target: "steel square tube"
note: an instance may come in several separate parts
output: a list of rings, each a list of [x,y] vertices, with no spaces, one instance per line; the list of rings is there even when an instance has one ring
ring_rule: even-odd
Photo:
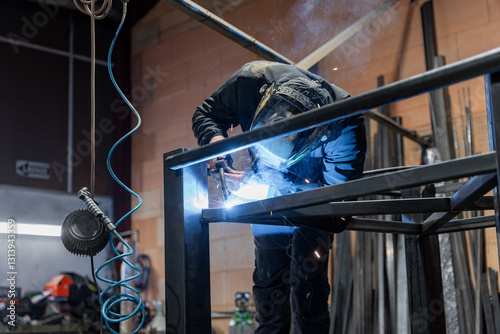
[[[420,235],[422,232],[422,224],[396,221],[362,218],[353,218],[345,230],[369,232],[406,234]],[[438,228],[433,234],[448,233],[493,227],[495,227],[495,215],[491,215],[464,219],[459,219],[448,221],[445,225]],[[295,226],[302,226],[324,228],[324,226],[316,226],[312,223],[302,224],[291,224],[278,215],[273,217],[261,218],[253,218],[237,219],[229,221],[223,221],[219,220],[211,221],[204,220],[204,223],[235,223],[272,225]]]
[[[357,231],[404,234],[420,234],[422,225],[420,224],[393,221],[357,218],[353,218],[345,230]],[[494,227],[495,225],[495,218],[495,215],[485,216],[463,219],[451,220],[434,232],[436,234],[458,232],[468,230],[487,228]]]
[[[467,176],[494,172],[496,169],[494,152],[442,162],[432,165],[420,166],[404,170],[343,183],[273,198],[236,205],[230,208],[221,209],[202,209],[202,219],[210,219],[217,216],[227,221],[242,218],[296,209],[336,201],[355,198],[366,195],[407,188],[441,181],[454,179]]]
[[[312,216],[318,217],[323,216],[353,216],[376,215],[393,214],[416,213],[424,213],[445,212],[452,209],[451,197],[442,197],[440,198],[424,198],[408,199],[386,200],[364,200],[348,202],[331,202],[326,204],[313,206],[294,210],[280,212],[278,216],[285,217]],[[493,199],[490,195],[490,197],[482,198],[464,208],[464,210],[494,210]],[[207,209],[203,211],[203,218],[204,222],[211,222],[222,221],[226,218],[224,211],[220,210]],[[264,214],[254,216],[259,219],[269,219],[276,218],[269,214]]]
[[[496,208],[495,212],[496,220],[497,248],[499,255],[499,262],[500,260],[500,215],[498,209],[498,204],[500,200],[499,186],[500,184],[500,153],[499,149],[500,141],[500,72],[485,75],[485,89],[488,125],[490,144],[490,150],[495,152],[495,155],[497,167],[496,171],[497,173],[497,186],[494,192]]]
[[[476,176],[473,178],[464,186],[451,197],[451,206],[449,211],[445,212],[436,212],[426,219],[422,224],[423,235],[431,234],[432,233],[456,216],[468,206],[474,203],[478,199],[493,188],[497,182],[496,177],[496,172],[483,175]]]
[[[396,221],[374,219],[362,218],[353,218],[345,230],[366,232],[389,233],[419,235],[422,233],[422,225],[419,223],[415,223]],[[462,219],[451,220],[434,232],[433,234],[449,233],[470,230],[495,227],[495,215],[484,216]],[[304,225],[297,224],[293,225],[279,217],[265,219],[242,219],[230,221],[215,221],[209,223],[241,223],[246,224],[250,223],[255,224],[293,226],[299,226],[318,227],[310,224]]]
[[[165,157],[165,166],[175,170],[213,158],[223,154],[234,152],[251,146],[261,141],[271,138],[277,138],[301,131],[351,115],[358,114],[366,110],[376,108],[429,91],[492,72],[500,68],[500,48],[495,48],[484,53],[407,78],[332,104],[259,128],[255,129],[200,147],[181,153]]]
[[[207,170],[205,164],[200,164],[178,171],[173,171],[164,167],[164,188],[165,284],[165,293],[167,313],[166,322],[169,332],[190,334],[205,333],[210,333],[211,328],[210,315],[210,267],[209,244],[209,226],[201,223],[201,207],[208,207],[207,180]],[[180,149],[166,154],[172,154],[185,149]]]

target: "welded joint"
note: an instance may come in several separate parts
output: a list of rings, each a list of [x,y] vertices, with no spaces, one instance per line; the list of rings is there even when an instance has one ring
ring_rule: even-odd
[[[433,214],[422,223],[422,232],[421,237],[423,237],[433,233],[449,221],[472,205],[489,191],[495,187],[497,183],[496,173],[487,173],[489,174],[479,175],[474,177],[465,185],[451,197],[451,208],[446,212],[439,212]]]

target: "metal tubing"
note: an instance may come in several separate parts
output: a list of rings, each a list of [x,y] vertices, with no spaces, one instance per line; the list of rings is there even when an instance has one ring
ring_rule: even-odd
[[[190,0],[161,0],[184,13],[240,45],[248,49],[258,55],[267,60],[276,61],[289,64],[294,64],[291,60],[273,50],[224,20]]]
[[[172,169],[178,169],[216,157],[220,155],[237,151],[251,146],[266,139],[281,137],[323,124],[340,119],[346,116],[359,113],[417,95],[435,89],[482,75],[497,70],[500,66],[500,48],[496,48],[466,59],[425,72],[397,82],[392,83],[365,93],[292,117],[282,121],[245,132],[205,146],[196,148],[186,152],[166,157],[166,166]]]
[[[401,234],[418,235],[422,234],[422,228],[421,224],[410,223],[406,222],[375,219],[361,218],[353,218],[346,229],[350,231],[373,232]],[[456,232],[493,227],[495,226],[495,219],[493,215],[487,216],[453,220],[448,222],[437,230],[435,234]],[[274,218],[262,219],[242,219],[214,221],[209,223],[233,223],[275,225],[291,226],[291,223],[279,217]],[[325,226],[318,226],[311,224],[295,224],[292,226],[301,226],[323,228]]]
[[[495,152],[495,156],[497,176],[497,182],[500,182],[500,155],[498,148],[500,143],[500,72],[496,72],[485,76],[485,90],[488,122],[490,141],[490,150]],[[495,202],[496,208],[495,212],[496,220],[497,248],[499,255],[499,262],[500,260],[500,229],[499,202],[499,194],[498,190],[500,185],[499,183],[495,189]]]
[[[390,118],[377,111],[373,110],[368,111],[364,112],[364,116],[366,116],[370,118],[391,129],[396,132],[417,143],[426,148],[432,147],[431,142],[417,135],[415,131],[411,131],[403,127],[399,124]]]
[[[73,143],[74,111],[74,21],[73,12],[70,12],[69,17],[69,36],[68,59],[68,112],[67,110],[68,117],[67,132],[68,130],[67,139],[67,175],[66,190],[68,194],[73,192]]]
[[[438,229],[435,233],[445,233],[458,232],[462,231],[479,229],[493,227],[495,226],[495,219],[493,215],[489,215],[491,216],[486,216],[470,218],[461,219],[453,220],[448,222],[443,226]]]
[[[355,216],[396,214],[411,213],[422,213],[445,212],[452,210],[451,197],[443,197],[439,198],[423,198],[413,199],[383,200],[362,200],[350,202],[333,202],[322,205],[312,206],[300,209],[280,212],[278,216],[290,217],[309,216],[314,216],[318,217],[325,216]],[[211,222],[224,220],[226,216],[224,210],[218,209],[204,209],[202,215],[204,222]],[[483,210],[494,210],[493,202],[491,197],[485,199],[481,199],[473,203],[468,207],[475,209],[479,207]],[[271,219],[273,215],[276,217],[276,214],[255,215],[261,219]]]
[[[429,275],[432,274],[431,281],[437,285],[441,285],[439,266],[435,267],[434,262],[425,251],[431,249],[436,252],[437,241],[435,236],[419,240],[418,236],[406,234],[405,239],[406,265],[408,284],[410,331],[412,334],[421,333],[429,334],[434,333],[444,333],[442,324],[436,316],[431,316],[429,308],[430,302],[435,297],[435,301],[442,301],[442,296],[435,296],[435,293],[431,293],[431,287],[435,291],[435,287],[428,283]],[[423,219],[423,214],[408,214],[403,216],[404,220],[420,227]],[[421,193],[420,188],[412,188],[403,191],[403,197],[420,197]]]
[[[496,173],[490,173],[488,174],[476,176],[469,181],[466,185],[451,197],[451,209],[447,212],[437,212],[432,215],[422,223],[423,232],[423,236],[431,233],[437,230],[441,226],[456,216],[468,206],[472,204],[495,186],[496,181]]]
[[[201,209],[208,206],[207,181],[207,167],[202,164],[186,168],[181,171],[173,171],[164,167],[164,203],[165,235],[165,289],[167,313],[166,323],[169,332],[183,334],[211,333],[210,275],[209,240],[209,226],[201,223]],[[181,150],[179,150],[167,154],[174,154]]]
[[[254,217],[258,215],[296,209],[335,201],[355,198],[369,194],[380,193],[387,191],[400,189],[468,176],[486,173],[495,172],[495,162],[494,152],[429,165],[416,167],[409,169],[352,181],[334,185],[268,199],[241,204],[225,209],[213,209],[203,210],[203,218],[210,210],[218,210],[223,212],[219,213],[226,220],[249,217]]]
[[[70,57],[70,52],[57,49],[36,44],[23,40],[16,40],[2,36],[0,36],[0,42],[12,45],[14,47],[23,47],[39,51],[64,57]],[[90,57],[77,54],[73,54],[72,57],[77,60],[80,60],[86,62],[90,62],[91,58]],[[96,65],[100,65],[106,67],[108,62],[105,60],[100,60],[96,59]]]

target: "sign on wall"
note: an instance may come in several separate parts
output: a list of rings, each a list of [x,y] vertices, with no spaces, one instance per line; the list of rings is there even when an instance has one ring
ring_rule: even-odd
[[[49,163],[38,162],[25,160],[16,160],[16,173],[21,176],[29,178],[46,179],[50,179],[50,169],[51,167]]]

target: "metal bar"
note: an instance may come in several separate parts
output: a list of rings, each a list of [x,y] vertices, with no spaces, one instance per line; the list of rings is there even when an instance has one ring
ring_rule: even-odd
[[[454,256],[450,233],[443,233],[438,235],[439,247],[439,256],[441,271],[442,289],[442,295],[447,297],[442,299],[444,311],[444,318],[446,326],[446,333],[453,334],[461,334],[461,324],[459,320],[458,307],[458,299],[456,285],[456,270],[453,264]],[[440,306],[437,310],[442,311]]]
[[[390,327],[386,323],[388,306],[386,300],[387,297],[385,275],[385,233],[376,233],[374,236],[376,242],[375,245],[374,264],[375,276],[374,274],[375,281],[374,285],[376,289],[375,297],[376,301],[373,303],[377,306],[374,314],[374,325],[371,332],[386,333]]]
[[[481,288],[480,289],[482,305],[484,312],[484,319],[486,330],[486,334],[495,334],[495,325],[493,317],[492,307],[488,290],[487,274],[483,272],[480,276],[481,285],[477,285]]]
[[[167,314],[166,324],[170,331],[181,334],[188,334],[211,333],[211,328],[209,235],[209,226],[201,223],[201,208],[208,206],[207,182],[207,170],[205,164],[200,164],[178,171],[173,171],[165,167],[164,172],[165,261],[165,287]],[[179,150],[165,154],[176,154]]]
[[[405,236],[402,234],[397,234],[397,261],[396,266],[397,270],[396,274],[397,280],[397,286],[396,291],[397,295],[396,302],[396,329],[395,333],[402,334],[410,334],[409,313],[409,298],[408,291],[409,293],[406,266]]]
[[[228,209],[208,209],[224,211],[218,214],[226,220],[248,217],[254,217],[258,215],[295,209],[340,200],[356,198],[364,195],[399,189],[472,175],[491,172],[495,171],[494,160],[494,152],[453,160],[426,166],[421,166],[405,170],[347,182],[339,184],[263,200],[248,203],[240,204]],[[209,211],[203,209],[204,215]]]
[[[12,38],[8,38],[0,35],[0,42],[12,45],[18,47],[23,47],[35,50],[52,54],[65,57],[70,57],[70,52],[61,50],[54,48],[48,47],[21,40],[16,40]],[[79,60],[87,62],[91,61],[91,57],[75,54],[73,54],[73,58]],[[107,61],[103,60],[96,60],[96,65],[107,66]]]
[[[376,18],[387,10],[399,0],[387,0],[371,11],[363,17],[347,28],[345,29],[319,48],[297,63],[297,66],[307,70],[312,67],[322,59],[366,26]]]
[[[482,281],[483,269],[483,258],[484,236],[481,230],[474,230],[473,232],[474,238],[476,266],[475,268],[476,296],[475,325],[476,323],[476,333],[478,333],[482,325],[483,314],[484,312],[484,318],[487,318],[486,311],[481,308],[481,296],[484,290],[487,289],[487,283],[485,287]]]
[[[347,233],[340,233],[336,239],[336,253],[337,265],[336,270],[332,267],[332,271],[335,281],[333,286],[331,306],[331,322],[329,332],[329,334],[338,333],[343,323],[341,314],[342,315],[349,306],[345,304],[348,299],[347,294],[351,292],[346,290],[350,280],[352,280],[351,276],[344,273],[348,272],[352,272],[351,251],[350,235]]]
[[[443,197],[441,198],[404,199],[394,200],[366,200],[350,202],[335,202],[288,211],[279,212],[279,216],[286,217],[313,216],[355,216],[396,214],[411,213],[426,213],[441,212],[451,210],[451,197]],[[202,214],[204,222],[216,221],[225,219],[225,211],[218,209],[205,209]],[[479,208],[484,209],[493,210],[492,198],[481,199],[470,206],[475,209]],[[273,217],[270,213],[256,216],[256,217],[265,219]]]
[[[373,263],[372,259],[374,255],[374,244],[371,232],[361,232],[360,234],[362,242],[360,243],[361,251],[363,255],[361,263],[362,268],[361,287],[363,290],[362,298],[363,296],[362,305],[364,317],[360,319],[364,324],[364,329],[360,333],[373,333],[373,305],[374,307],[373,300]]]
[[[377,111],[373,110],[369,110],[364,112],[364,116],[366,116],[374,120],[387,127],[426,148],[431,147],[431,143],[427,140],[417,135],[415,131],[411,131],[403,127],[399,124],[390,118]]]
[[[451,209],[447,212],[438,212],[433,214],[422,223],[423,232],[423,236],[430,234],[437,230],[441,226],[456,216],[465,208],[473,203],[487,192],[491,190],[496,182],[496,173],[489,173],[491,174],[480,175],[473,178],[464,186],[451,197]]]
[[[421,333],[428,334],[432,333],[431,323],[431,319],[428,308],[429,302],[428,287],[426,273],[425,243],[429,238],[419,240],[418,236],[406,234],[405,239],[406,267],[408,283],[409,308],[410,324],[410,331],[412,334]],[[402,216],[406,222],[420,226],[423,219],[422,214],[411,214]],[[403,191],[403,197],[420,197],[420,189],[411,188]]]
[[[424,44],[425,57],[426,69],[429,70],[433,68],[435,64],[434,61],[435,57],[438,55],[437,48],[437,44],[435,24],[433,7],[432,5],[432,1],[426,1],[421,7],[421,14],[423,34]]]
[[[488,268],[489,279],[490,285],[490,291],[492,291],[492,296],[491,294],[492,302],[492,307],[493,317],[495,324],[496,334],[500,334],[500,303],[498,291],[497,275],[497,271],[493,270],[492,268]]]
[[[361,218],[353,218],[346,229],[351,231],[374,232],[402,234],[412,234],[417,235],[421,234],[422,230],[421,224],[417,224],[405,222],[375,219]],[[453,220],[448,222],[436,231],[436,234],[442,233],[461,232],[459,231],[487,228],[495,226],[495,216],[487,216],[470,218]],[[242,219],[226,221],[214,221],[210,223],[233,223],[279,225],[289,226],[293,224],[288,223],[281,218],[275,218],[273,219]],[[318,226],[311,224],[296,224],[295,226],[306,226],[311,227],[324,228],[324,226]]]
[[[387,309],[382,311],[386,314],[388,309],[389,311],[388,316],[385,318],[389,320],[387,325],[388,329],[383,332],[390,333],[396,333],[397,318],[396,313],[397,313],[396,290],[396,274],[395,245],[396,235],[393,233],[388,233],[384,235],[386,239],[384,247],[385,247],[386,269],[385,273],[387,278]]]
[[[493,227],[495,226],[494,217],[493,215],[489,216],[486,216],[469,218],[452,220],[448,222],[443,226],[438,229],[435,233],[445,233],[458,232],[462,231],[479,229]]]
[[[497,186],[494,191],[495,201],[495,208],[497,243],[497,250],[499,257],[499,263],[500,261],[500,227],[499,204],[499,197],[500,171],[500,153],[498,149],[500,142],[500,72],[496,72],[496,73],[485,75],[485,89],[488,125],[490,146],[490,150],[495,152],[495,157],[497,176]]]
[[[189,151],[166,157],[166,165],[172,169],[178,169],[216,157],[222,154],[234,152],[251,146],[266,139],[281,137],[336,120],[341,118],[385,105],[435,89],[494,71],[500,67],[500,48],[496,48],[463,60],[428,71],[397,82],[392,83],[341,101],[265,126],[242,133]]]
[[[458,314],[459,327],[464,334],[472,334],[473,332],[474,315],[473,300],[471,292],[471,285],[467,262],[468,257],[466,252],[465,233],[454,233],[450,234],[453,254],[453,262],[456,274],[455,278],[457,293],[457,303],[456,307]]]
[[[73,142],[74,112],[74,21],[73,12],[70,12],[69,17],[69,36],[68,59],[68,108],[67,115],[68,113],[67,136],[67,176],[66,189],[67,193],[72,193],[73,181]]]
[[[202,7],[190,0],[161,0],[164,2],[184,13],[201,23],[207,26],[226,37],[249,50],[265,59],[284,63],[293,64],[293,62],[289,59],[261,43],[254,38]]]

